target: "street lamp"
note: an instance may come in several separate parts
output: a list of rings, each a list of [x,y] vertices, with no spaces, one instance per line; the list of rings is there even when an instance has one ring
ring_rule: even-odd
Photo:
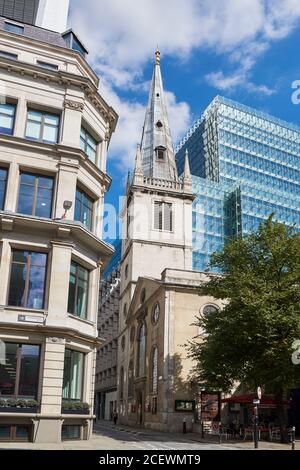
[[[62,217],[62,219],[65,219],[66,217],[67,211],[70,210],[73,204],[72,201],[65,200],[63,204],[63,207],[65,211]]]
[[[259,438],[258,431],[258,406],[260,403],[260,402],[262,395],[261,387],[257,387],[257,398],[253,400],[254,408],[254,448],[257,449],[258,447],[258,442]]]

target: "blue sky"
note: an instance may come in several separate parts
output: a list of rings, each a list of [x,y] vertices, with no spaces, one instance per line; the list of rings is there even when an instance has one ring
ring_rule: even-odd
[[[103,0],[84,0],[84,9],[82,0],[70,0],[71,7],[70,24],[90,50],[89,61],[100,76],[100,93],[116,110],[120,117],[117,129],[112,138],[108,156],[108,173],[113,177],[113,184],[105,200],[117,206],[119,196],[123,194],[127,171],[133,166],[136,145],[140,140],[154,60],[154,53],[157,42],[161,51],[161,64],[174,146],[217,94],[222,95],[300,125],[300,107],[291,102],[292,82],[300,79],[300,0]]]

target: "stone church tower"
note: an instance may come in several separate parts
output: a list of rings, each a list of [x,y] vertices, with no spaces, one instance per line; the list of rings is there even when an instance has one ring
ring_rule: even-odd
[[[125,205],[121,214],[122,231],[121,289],[120,296],[121,300],[120,331],[125,327],[126,317],[134,292],[137,281],[140,276],[159,279],[163,270],[167,268],[186,270],[192,270],[192,203],[194,199],[192,192],[192,182],[187,154],[183,178],[178,177],[163,87],[160,64],[160,53],[157,49],[155,55],[155,63],[143,130],[141,143],[137,149],[135,168],[132,181],[128,181]]]
[[[146,386],[146,369],[141,370],[142,362],[148,363],[146,348],[144,352],[145,360],[137,364],[137,356],[135,348],[142,354],[143,344],[138,338],[151,315],[149,309],[143,309],[146,293],[145,288],[140,292],[139,287],[142,277],[159,281],[165,269],[170,269],[188,272],[192,270],[192,205],[194,198],[192,191],[192,182],[187,154],[183,177],[178,177],[167,111],[165,101],[160,65],[160,53],[156,50],[154,70],[141,142],[137,149],[135,168],[132,179],[128,181],[125,202],[121,216],[122,224],[122,246],[118,356],[118,387],[119,417],[121,423],[130,423],[133,416],[141,422],[143,414],[134,409],[137,405],[140,411],[145,408]],[[142,313],[136,318],[137,304]],[[129,398],[133,393],[135,397],[133,401]]]

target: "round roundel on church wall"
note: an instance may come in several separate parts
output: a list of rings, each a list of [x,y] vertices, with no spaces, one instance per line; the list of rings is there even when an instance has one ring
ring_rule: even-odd
[[[156,303],[153,309],[152,314],[152,323],[155,324],[157,323],[159,318],[160,312],[160,307],[159,303]]]
[[[163,125],[161,121],[157,121],[156,126],[159,130],[160,129],[164,126]]]
[[[125,335],[123,335],[121,341],[121,347],[124,352],[126,341]]]

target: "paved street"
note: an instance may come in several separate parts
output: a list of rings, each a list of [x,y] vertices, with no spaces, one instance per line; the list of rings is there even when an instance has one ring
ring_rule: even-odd
[[[203,442],[198,434],[174,434],[162,433],[146,430],[139,430],[117,425],[116,427],[109,422],[102,422],[95,425],[92,438],[88,441],[70,441],[55,445],[51,444],[17,443],[1,443],[0,450],[9,449],[59,450],[143,450],[147,451],[158,450],[162,451],[167,450],[238,450],[254,449],[251,441],[245,442],[241,441],[231,442],[224,442],[220,445],[219,443],[209,440]],[[290,450],[290,446],[276,443],[260,442],[258,448],[269,450]],[[296,449],[300,447],[300,443],[297,443]]]

